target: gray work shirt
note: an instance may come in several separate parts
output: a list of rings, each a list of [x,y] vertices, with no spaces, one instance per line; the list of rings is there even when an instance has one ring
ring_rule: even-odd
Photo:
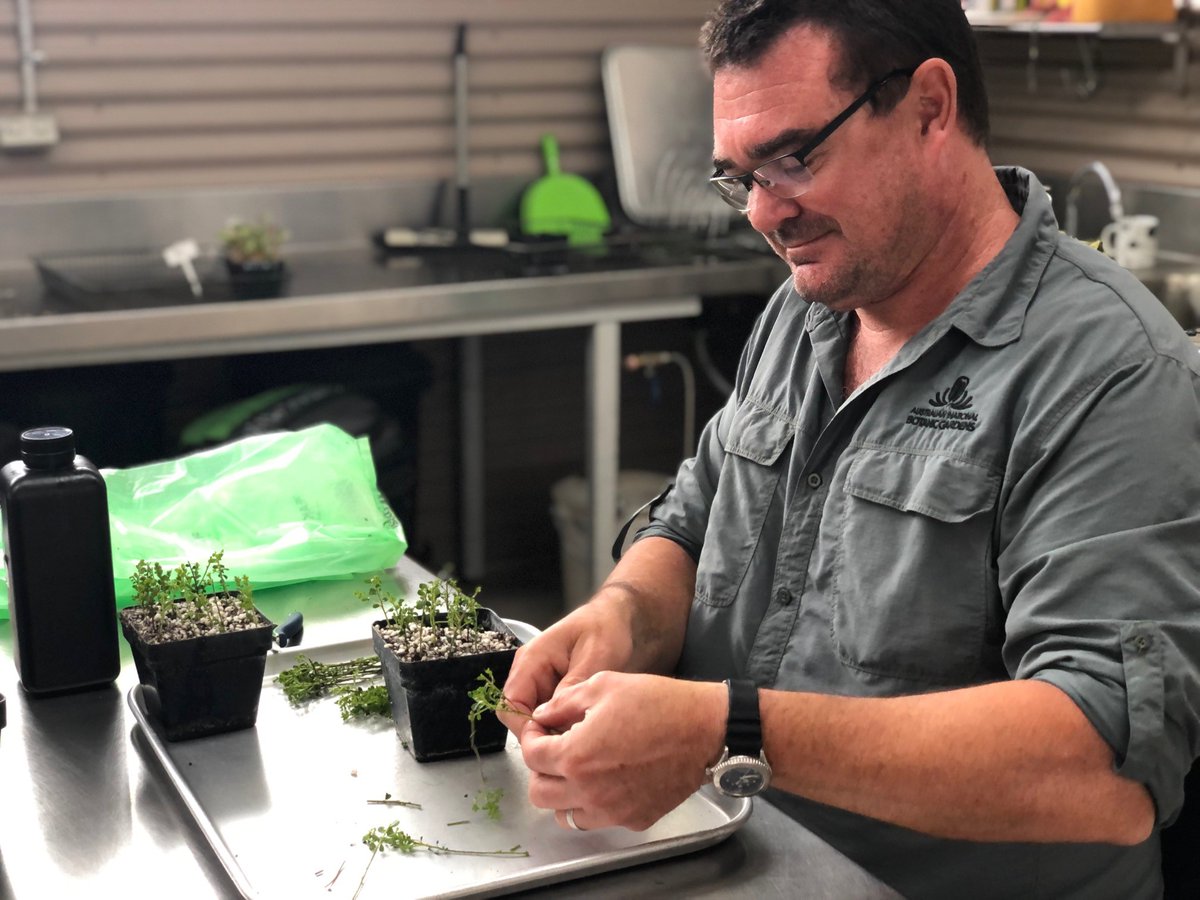
[[[998,169],[1020,224],[999,255],[877,374],[842,403],[848,315],[805,303],[788,282],[771,298],[746,345],[731,399],[703,430],[696,458],[686,461],[640,537],[659,535],[675,540],[698,561],[697,583],[679,674],[700,678],[749,677],[761,686],[859,696],[893,696],[1008,679],[1041,678],[1068,693],[1114,750],[1119,772],[1148,786],[1161,825],[1173,820],[1182,801],[1182,779],[1200,749],[1200,355],[1162,306],[1133,276],[1085,245],[1060,233],[1044,188],[1026,170]],[[915,896],[1147,898],[1161,892],[1157,834],[1139,847],[974,843],[938,839],[775,791],[770,799],[902,893]]]

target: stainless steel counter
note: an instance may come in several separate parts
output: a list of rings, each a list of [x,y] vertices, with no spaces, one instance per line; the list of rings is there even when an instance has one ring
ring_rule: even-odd
[[[620,328],[623,323],[693,317],[700,313],[700,296],[770,293],[782,280],[786,270],[774,256],[732,245],[722,247],[646,241],[593,251],[574,250],[560,258],[462,251],[381,258],[367,246],[291,254],[291,279],[282,297],[253,301],[230,301],[227,285],[216,282],[210,300],[192,301],[180,274],[177,291],[158,305],[127,306],[120,294],[64,298],[44,293],[31,263],[14,263],[0,269],[0,370],[18,370],[456,337],[465,338],[462,397],[466,436],[482,434],[478,335],[582,327],[591,330],[587,357],[588,469],[591,488],[592,579],[597,585],[609,569],[608,554],[616,512],[619,435]],[[480,440],[466,440],[463,463],[464,577],[483,576],[483,451]]]
[[[213,301],[191,301],[180,275],[178,295],[164,297],[163,305],[128,308],[119,296],[97,296],[82,304],[44,294],[32,264],[18,262],[0,270],[0,369],[13,370],[362,344],[594,325],[599,322],[637,321],[678,315],[680,298],[772,291],[786,274],[774,256],[742,251],[721,254],[689,251],[588,256],[579,252],[573,265],[535,267],[483,256],[395,256],[381,261],[369,247],[297,253],[288,260],[293,274],[283,297],[256,301],[232,301],[227,290],[213,292]]]
[[[126,703],[125,694],[137,682],[127,647],[123,647],[123,668],[115,687],[54,698],[30,698],[17,684],[9,622],[0,623],[0,690],[8,699],[8,725],[0,734],[0,898],[69,900],[105,896],[136,900],[169,896],[176,900],[238,896],[222,867],[164,779]],[[525,896],[586,898],[675,897],[768,898],[893,898],[898,896],[766,802],[757,801],[751,819],[725,842],[693,854],[537,890]],[[296,608],[306,612],[305,644],[323,643],[370,619],[370,611],[351,598],[353,583],[329,582],[260,592],[260,606],[277,620]],[[397,568],[398,579],[423,580],[429,574],[407,560]],[[295,748],[321,765],[320,747]],[[307,864],[305,860],[280,859],[281,867]]]

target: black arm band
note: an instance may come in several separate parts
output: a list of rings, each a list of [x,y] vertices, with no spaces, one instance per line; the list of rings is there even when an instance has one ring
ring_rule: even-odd
[[[758,757],[762,749],[761,723],[759,710],[758,689],[753,681],[742,679],[730,679],[727,681],[729,692],[729,711],[726,740],[726,744],[731,754]]]

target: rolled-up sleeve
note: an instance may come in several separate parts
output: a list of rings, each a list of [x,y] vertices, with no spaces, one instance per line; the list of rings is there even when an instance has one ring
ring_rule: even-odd
[[[1039,420],[1035,437],[1021,446],[1037,446],[1037,453],[1017,466],[1022,474],[1007,486],[997,524],[1000,588],[1007,611],[1004,657],[1011,677],[1044,679],[1070,696],[1112,748],[1118,773],[1144,784],[1155,801],[1159,824],[1171,823],[1181,807],[1183,778],[1200,751],[1200,382],[1195,369],[1166,355],[1117,366]]]

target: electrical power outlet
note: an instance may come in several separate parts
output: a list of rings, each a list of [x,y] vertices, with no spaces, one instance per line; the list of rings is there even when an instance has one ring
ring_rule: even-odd
[[[0,149],[14,152],[35,150],[53,146],[59,142],[59,132],[55,118],[46,114],[27,113],[14,116],[0,117]]]

